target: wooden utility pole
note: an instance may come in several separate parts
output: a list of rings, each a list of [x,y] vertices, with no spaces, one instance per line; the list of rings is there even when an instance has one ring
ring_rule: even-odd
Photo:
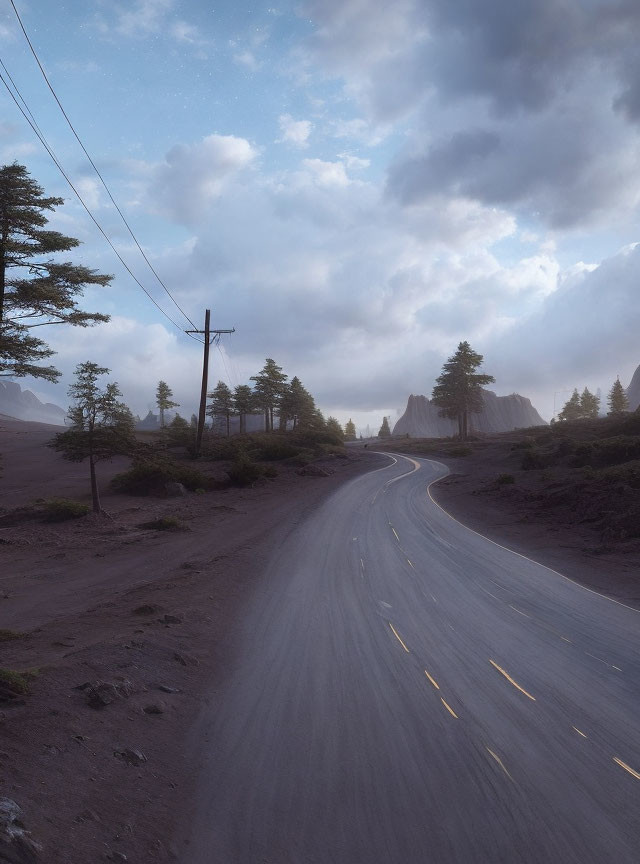
[[[195,457],[200,454],[201,445],[205,421],[206,401],[207,396],[208,380],[209,350],[212,341],[222,334],[234,333],[236,329],[224,329],[210,330],[210,309],[205,309],[205,323],[203,331],[195,330],[186,331],[186,333],[204,335],[204,349],[202,382],[195,450]]]

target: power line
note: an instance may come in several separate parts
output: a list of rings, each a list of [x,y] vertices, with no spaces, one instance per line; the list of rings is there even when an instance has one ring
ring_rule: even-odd
[[[177,322],[166,313],[132,271],[107,234],[90,210],[79,192],[65,171],[37,124],[25,101],[22,95],[12,79],[11,80],[18,96],[15,95],[4,76],[0,72],[0,79],[18,108],[46,150],[52,160],[78,199],[90,218],[103,236],[123,266],[132,278],[161,313],[181,332],[185,332]],[[0,59],[1,67],[6,70],[4,62]],[[19,101],[26,105],[24,109]],[[192,338],[197,338],[188,334]],[[7,76],[10,76],[7,70]]]
[[[100,180],[107,193],[138,249],[151,271],[176,307],[195,330],[195,325],[177,302],[149,260],[122,211],[115,200],[107,184],[102,175],[78,134],[51,84],[27,32],[13,0],[10,0],[12,6],[26,40],[46,83],[72,132]]]

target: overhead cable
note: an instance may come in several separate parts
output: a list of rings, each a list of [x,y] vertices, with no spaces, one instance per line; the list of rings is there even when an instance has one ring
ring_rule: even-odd
[[[54,89],[46,73],[28,34],[13,0],[10,1],[25,38],[47,85],[66,121],[95,172],[99,178],[111,201],[121,218],[139,251],[153,274],[176,307],[195,330],[195,325],[177,302],[164,282],[152,265],[124,215],[114,198],[107,184],[102,175],[79,136]]]

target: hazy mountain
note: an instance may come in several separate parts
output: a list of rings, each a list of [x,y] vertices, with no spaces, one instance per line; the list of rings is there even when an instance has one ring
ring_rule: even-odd
[[[635,371],[630,384],[626,391],[629,404],[629,409],[634,412],[640,405],[640,366],[638,366]]]
[[[19,384],[9,381],[0,381],[0,413],[22,420],[60,425],[64,425],[64,419],[66,415],[66,411],[58,405],[51,403],[42,403],[30,390],[22,390]]]
[[[491,391],[483,390],[483,398],[484,406],[482,412],[469,415],[469,432],[494,433],[547,424],[531,404],[529,399],[518,394],[500,397]],[[423,395],[410,395],[405,412],[396,423],[392,435],[409,435],[413,437],[445,437],[457,434],[458,429],[456,420],[440,417],[438,407]]]

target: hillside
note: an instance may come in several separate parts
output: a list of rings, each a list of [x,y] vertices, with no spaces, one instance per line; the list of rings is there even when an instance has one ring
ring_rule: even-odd
[[[30,390],[22,390],[19,384],[9,381],[0,381],[0,413],[21,420],[58,425],[64,425],[64,419],[66,415],[66,411],[56,404],[41,402]]]
[[[483,390],[483,412],[469,416],[469,431],[490,434],[511,431],[518,428],[547,425],[532,405],[529,399],[518,394],[500,397],[491,391]],[[453,420],[439,416],[439,408],[423,395],[410,395],[405,412],[396,423],[393,432],[394,436],[403,436],[432,438],[452,436],[457,433],[457,423]]]

